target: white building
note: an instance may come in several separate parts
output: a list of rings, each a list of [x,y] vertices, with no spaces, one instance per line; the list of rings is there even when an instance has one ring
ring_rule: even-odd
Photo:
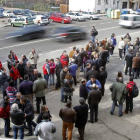
[[[120,10],[124,8],[128,8],[128,9],[130,8],[134,10],[138,9],[139,5],[139,0],[69,0],[69,11],[89,11],[97,13],[101,13],[105,11],[109,8],[111,8],[120,9]]]

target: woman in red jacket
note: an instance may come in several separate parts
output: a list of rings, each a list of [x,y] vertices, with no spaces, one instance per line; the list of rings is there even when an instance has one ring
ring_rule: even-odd
[[[67,66],[68,66],[69,60],[69,58],[66,52],[67,51],[64,51],[60,58],[61,64],[62,62],[62,67]]]

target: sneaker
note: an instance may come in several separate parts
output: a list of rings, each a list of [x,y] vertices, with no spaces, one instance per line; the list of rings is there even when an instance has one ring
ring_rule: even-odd
[[[122,114],[120,115],[118,116],[121,117],[124,115]]]

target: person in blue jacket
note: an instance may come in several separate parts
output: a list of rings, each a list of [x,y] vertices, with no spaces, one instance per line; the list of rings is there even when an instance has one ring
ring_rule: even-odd
[[[72,62],[69,67],[68,69],[72,77],[73,77],[75,87],[77,85],[76,74],[77,68],[78,70],[78,65]]]
[[[88,92],[93,89],[93,84],[97,84],[96,85],[99,89],[103,88],[101,87],[101,83],[96,79],[94,75],[91,76],[91,80],[90,80],[86,83],[86,87]]]

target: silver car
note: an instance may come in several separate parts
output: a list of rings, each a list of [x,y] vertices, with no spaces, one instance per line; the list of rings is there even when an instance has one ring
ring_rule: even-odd
[[[81,21],[86,21],[86,18],[81,14],[77,12],[70,12],[65,15],[69,16],[72,20]]]

